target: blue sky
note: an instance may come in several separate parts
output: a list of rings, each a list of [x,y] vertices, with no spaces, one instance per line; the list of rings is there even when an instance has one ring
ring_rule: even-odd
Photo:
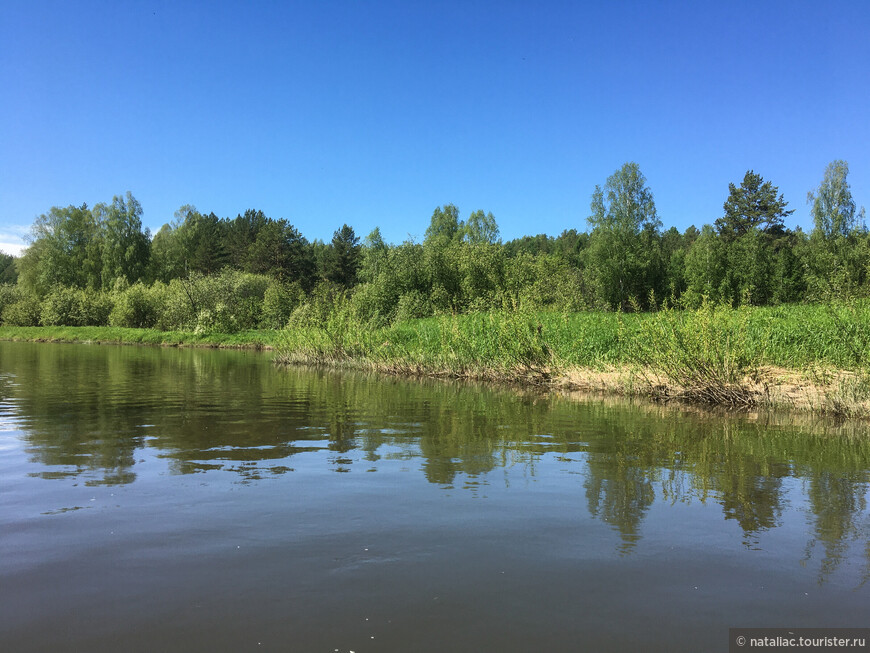
[[[591,192],[626,161],[636,161],[648,180],[665,227],[709,223],[721,214],[728,187],[751,168],[779,187],[794,210],[790,225],[811,226],[805,194],[819,184],[828,161],[847,159],[855,202],[870,206],[870,2],[472,2],[44,2],[4,0],[0,14],[0,249],[14,253],[35,217],[55,205],[94,204],[130,190],[144,207],[144,223],[155,232],[183,203],[230,218],[250,207],[290,220],[308,239],[326,239],[346,221],[361,237],[378,225],[389,242],[423,235],[434,207],[453,201],[465,216],[477,208],[493,212],[505,238],[586,228]]]

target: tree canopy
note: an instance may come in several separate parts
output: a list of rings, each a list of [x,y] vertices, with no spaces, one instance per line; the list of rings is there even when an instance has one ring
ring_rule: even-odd
[[[729,241],[741,237],[753,229],[759,229],[768,233],[777,233],[782,231],[785,218],[795,211],[786,209],[787,204],[781,193],[777,196],[778,188],[769,181],[765,182],[761,176],[749,169],[739,187],[729,182],[729,194],[723,206],[725,213],[722,217],[716,219],[715,225],[719,235]]]

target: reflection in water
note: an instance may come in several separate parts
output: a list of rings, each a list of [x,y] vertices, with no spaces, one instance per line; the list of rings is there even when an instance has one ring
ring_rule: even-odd
[[[589,515],[610,524],[620,536],[624,554],[636,550],[653,505],[719,504],[723,518],[739,525],[747,548],[758,547],[761,534],[779,528],[789,504],[803,504],[809,525],[805,562],[818,556],[822,581],[834,571],[856,543],[870,562],[867,502],[870,441],[859,428],[825,423],[800,424],[778,415],[722,417],[680,409],[545,397],[483,387],[382,378],[273,367],[266,356],[252,353],[0,343],[0,429],[17,431],[38,476],[47,479],[69,478],[91,485],[123,485],[137,482],[137,459],[146,449],[165,459],[174,475],[231,470],[247,483],[292,472],[303,455],[334,472],[377,471],[386,461],[405,461],[410,469],[419,469],[428,482],[448,488],[469,487],[517,477],[493,472],[521,469],[524,479],[535,479],[543,460],[557,462],[563,471],[580,475]]]

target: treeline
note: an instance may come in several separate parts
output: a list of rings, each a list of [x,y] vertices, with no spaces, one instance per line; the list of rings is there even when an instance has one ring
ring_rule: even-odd
[[[8,324],[148,326],[168,329],[233,330],[284,326],[290,318],[308,319],[330,305],[341,304],[360,322],[377,325],[436,314],[523,308],[535,310],[647,310],[666,302],[676,306],[697,306],[703,301],[764,305],[818,300],[837,294],[862,294],[866,288],[870,255],[870,236],[850,192],[847,163],[835,160],[827,167],[820,185],[807,197],[814,225],[810,234],[785,226],[792,211],[776,186],[749,170],[739,184],[730,184],[721,217],[699,228],[663,230],[650,188],[636,163],[627,163],[593,191],[588,231],[567,230],[557,237],[538,235],[502,242],[494,215],[476,210],[464,221],[452,203],[435,209],[422,242],[385,243],[377,228],[362,241],[347,223],[336,230],[331,242],[309,241],[287,221],[250,210],[233,218],[222,218],[185,206],[153,236],[142,225],[142,207],[129,192],[107,204],[55,207],[34,222],[30,245],[19,259],[0,258],[0,319]]]

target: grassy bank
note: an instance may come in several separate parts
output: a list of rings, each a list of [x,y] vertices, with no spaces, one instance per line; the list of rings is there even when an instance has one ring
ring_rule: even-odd
[[[280,332],[273,330],[250,330],[232,334],[206,333],[201,334],[178,331],[163,331],[155,329],[142,329],[111,327],[24,327],[0,326],[0,340],[15,341],[73,343],[153,345],[164,346],[187,346],[225,348],[273,349],[280,340]]]
[[[780,405],[850,416],[870,416],[870,302],[853,302],[845,304],[807,305],[736,309],[709,305],[693,311],[660,311],[653,313],[540,313],[516,312],[482,313],[414,320],[379,329],[362,328],[340,305],[305,326],[297,325],[281,331],[265,330],[223,334],[98,327],[0,327],[0,339],[13,340],[223,347],[275,348],[278,363],[356,368],[405,375],[482,379],[556,388],[586,390],[733,406]]]
[[[661,311],[654,313],[496,313],[448,316],[405,322],[384,329],[360,330],[340,311],[333,312],[317,326],[282,331],[277,360],[287,364],[317,364],[377,370],[390,373],[484,379],[629,394],[733,406],[786,405],[821,412],[870,416],[870,303],[854,302],[840,305],[802,305],[752,309],[706,306],[694,311]]]

